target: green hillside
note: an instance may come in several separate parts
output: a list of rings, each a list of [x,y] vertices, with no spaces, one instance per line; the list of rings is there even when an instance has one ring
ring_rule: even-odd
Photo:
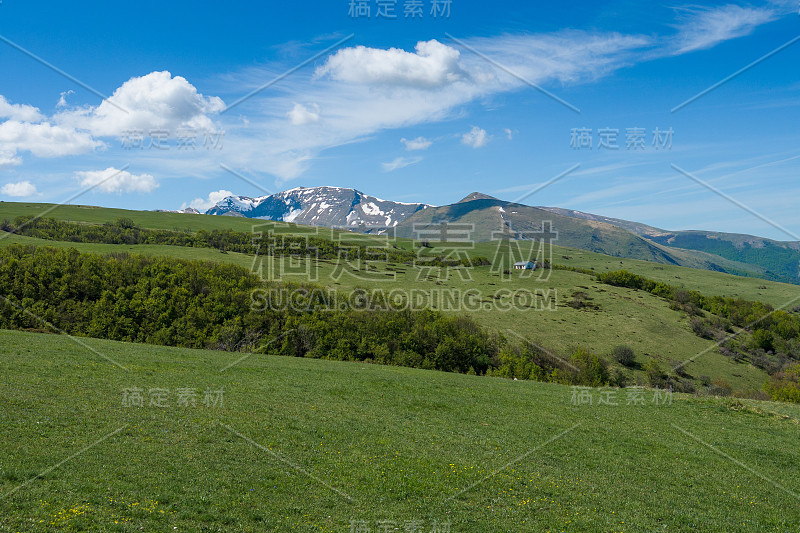
[[[542,221],[549,220],[558,234],[555,244],[607,254],[661,262],[674,262],[667,253],[631,232],[606,223],[589,221],[563,216],[532,207],[489,198],[478,198],[450,205],[422,210],[402,221],[398,227],[398,236],[414,239],[415,229],[426,229],[443,222],[458,224],[470,224],[475,228],[471,238],[478,242],[496,239],[498,233],[511,234],[518,232],[541,232]]]
[[[669,231],[639,223],[560,208],[544,207],[546,211],[578,219],[604,222],[620,228],[626,229],[674,253],[681,249],[691,252],[691,256],[706,260],[707,264],[703,268],[791,283],[798,283],[800,279],[800,241],[777,241],[751,235],[697,230],[681,231]]]
[[[346,291],[362,288],[387,294],[394,290],[427,296],[424,306],[459,315],[466,314],[490,331],[496,331],[522,345],[529,341],[544,346],[563,357],[582,347],[610,359],[611,349],[620,344],[630,345],[636,354],[637,366],[621,370],[631,383],[646,382],[642,368],[652,359],[665,368],[701,354],[685,367],[688,377],[698,385],[704,376],[728,382],[734,392],[751,395],[762,387],[767,378],[766,372],[743,361],[736,362],[722,355],[713,341],[698,337],[690,328],[690,316],[670,308],[669,302],[645,292],[599,284],[587,273],[557,269],[528,278],[521,272],[505,277],[496,266],[442,269],[373,261],[362,265],[365,275],[342,273],[334,261],[301,257],[296,259],[296,272],[284,273],[283,281],[310,282]],[[618,258],[592,252],[555,246],[551,258],[555,264],[599,273],[623,269],[672,285],[699,291],[710,296],[733,296],[766,302],[778,308],[786,306],[791,309],[799,303],[800,287],[657,263]],[[107,253],[122,252],[229,263],[266,275],[281,271],[280,258],[228,252],[224,254],[215,249],[157,245],[121,245],[52,241],[2,233],[0,247],[15,243],[77,248],[80,252]],[[240,218],[113,210],[64,205],[47,214],[84,223],[107,222],[123,215],[149,228],[192,230],[207,229],[230,229],[250,231],[254,222]],[[478,243],[466,254],[491,258],[496,254],[497,243]],[[446,245],[433,242],[430,248],[421,250],[422,258],[446,252]],[[592,306],[580,308],[571,305],[576,293],[585,294]],[[534,294],[534,298],[526,304],[512,296],[516,290]],[[413,250],[413,241],[401,239],[395,243],[400,249]],[[18,204],[0,204],[4,208]]]
[[[400,529],[414,523],[420,532],[448,524],[451,531],[707,531],[711,532],[794,531],[800,528],[797,433],[800,410],[792,405],[626,391],[604,394],[564,386],[391,367],[252,354],[230,368],[243,354],[157,347],[0,330],[0,437],[6,445],[0,459],[0,531],[350,531],[353,524],[377,531],[381,523]],[[131,389],[142,389],[142,406],[130,406]],[[108,363],[98,353],[111,357],[128,371]]]

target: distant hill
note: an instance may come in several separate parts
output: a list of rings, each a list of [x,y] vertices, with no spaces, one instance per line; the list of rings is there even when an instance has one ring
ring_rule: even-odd
[[[378,233],[390,230],[400,237],[415,238],[422,232],[428,233],[443,222],[472,225],[471,239],[482,242],[504,237],[513,239],[530,238],[531,234],[541,230],[543,221],[550,221],[554,231],[558,232],[557,244],[615,256],[697,268],[796,284],[800,283],[800,242],[783,242],[747,235],[702,231],[670,231],[640,223],[556,207],[530,206],[501,200],[480,192],[473,192],[454,204],[437,207],[421,203],[406,203],[383,200],[354,189],[334,187],[299,187],[275,194],[254,198],[243,196],[229,196],[208,210],[205,214],[237,216],[328,227],[348,228],[369,233]]]
[[[578,211],[548,207],[541,207],[540,209],[575,218],[602,221],[628,230],[666,248],[691,250],[708,254],[740,263],[760,273],[759,277],[772,280],[783,281],[797,284],[800,280],[800,241],[779,241],[750,235],[696,230],[682,231],[669,231],[639,223],[595,215]]]

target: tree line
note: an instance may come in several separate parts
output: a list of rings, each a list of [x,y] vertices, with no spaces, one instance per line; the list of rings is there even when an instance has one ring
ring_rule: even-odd
[[[437,311],[388,310],[377,302],[362,309],[327,309],[322,299],[300,307],[310,311],[295,311],[296,307],[252,306],[253,290],[267,287],[302,297],[320,299],[315,286],[264,282],[244,268],[230,264],[123,253],[102,255],[62,249],[14,244],[0,250],[0,328],[59,331],[73,335],[170,346],[275,353],[284,355],[381,363],[464,373],[514,375],[508,368],[511,351],[505,338],[487,332],[469,318],[447,315]],[[539,370],[526,369],[523,379],[550,378],[564,382],[576,382],[582,378],[567,368],[553,374],[561,363],[545,361]]]
[[[236,252],[253,255],[303,256],[324,259],[382,261],[432,266],[478,266],[491,264],[486,257],[462,258],[450,258],[440,255],[423,255],[378,241],[374,243],[352,242],[346,240],[337,241],[312,233],[303,235],[309,228],[297,227],[297,234],[293,234],[295,226],[275,226],[281,229],[279,233],[261,232],[239,232],[231,230],[200,230],[196,232],[143,228],[128,218],[120,218],[112,222],[101,224],[83,224],[42,217],[18,216],[13,221],[5,220],[0,223],[0,230],[39,239],[68,242],[134,245],[165,245],[217,249],[223,252]]]

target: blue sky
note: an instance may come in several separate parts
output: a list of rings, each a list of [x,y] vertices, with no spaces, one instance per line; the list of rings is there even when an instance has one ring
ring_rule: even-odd
[[[421,0],[422,17],[404,17],[413,0],[369,0],[370,16],[352,17],[349,0],[268,3],[144,2],[129,4],[4,1],[0,7],[0,200],[60,202],[77,195],[73,203],[142,209],[204,208],[228,192],[256,196],[293,187],[327,185],[352,187],[382,198],[440,205],[455,202],[474,190],[531,205],[557,206],[642,222],[668,229],[701,229],[747,233],[783,240],[799,240],[800,154],[800,41],[789,45],[680,109],[675,108],[800,35],[798,2],[656,4],[630,1],[564,3],[450,1],[448,14],[431,15],[434,0]],[[653,144],[655,129],[665,133]]]

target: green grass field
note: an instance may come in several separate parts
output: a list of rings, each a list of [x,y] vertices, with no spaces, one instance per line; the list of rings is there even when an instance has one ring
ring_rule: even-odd
[[[371,365],[258,355],[236,362],[243,354],[169,348],[0,330],[0,435],[4,444],[0,460],[0,531],[350,531],[367,525],[369,531],[432,531],[435,523],[457,532],[530,531],[797,531],[800,527],[800,480],[797,476],[800,406],[675,395],[671,398],[620,390],[606,397],[597,389],[585,391],[593,405],[572,399],[577,390],[564,386]],[[123,406],[125,389],[142,388],[144,406]],[[179,405],[180,389],[195,389],[196,404]],[[162,406],[149,404],[159,393],[149,389],[165,389]],[[206,388],[216,393],[204,404]]]

